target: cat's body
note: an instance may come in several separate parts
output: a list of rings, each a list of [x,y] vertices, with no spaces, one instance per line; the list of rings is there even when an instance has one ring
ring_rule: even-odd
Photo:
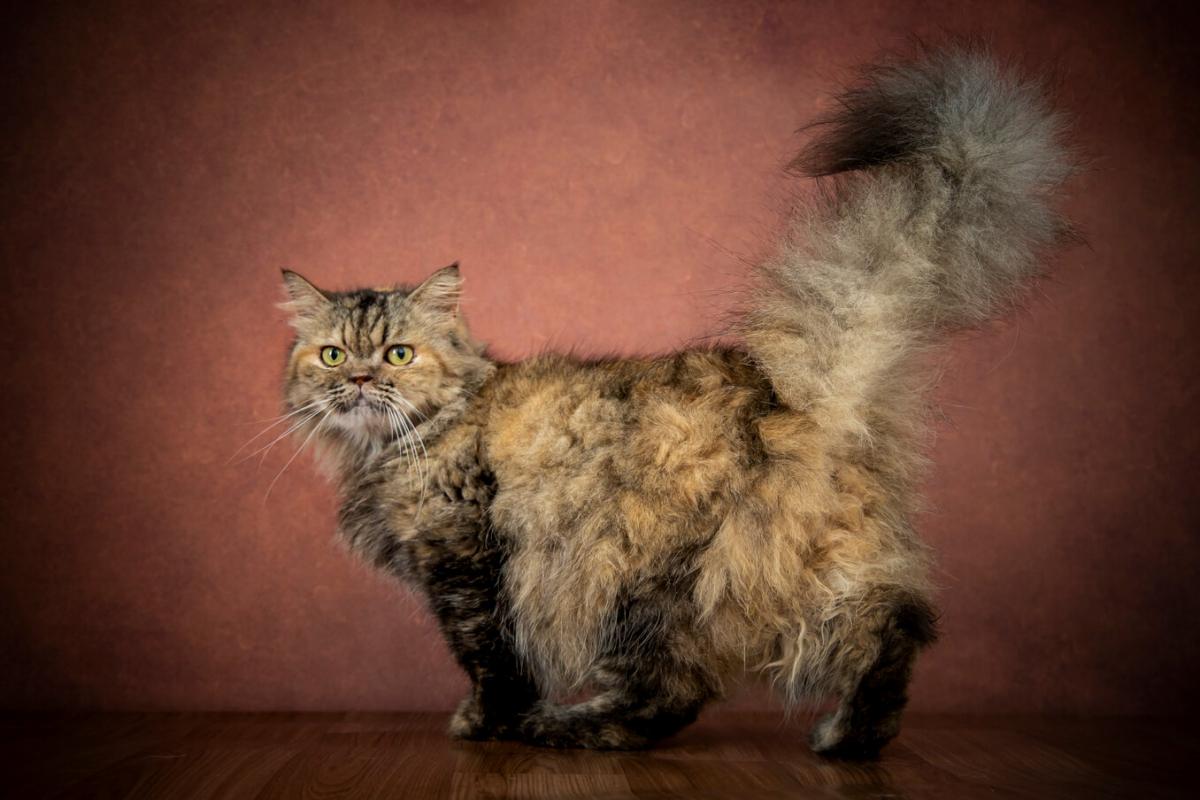
[[[1033,255],[1061,229],[1042,196],[1066,175],[1053,121],[1031,88],[1017,85],[979,56],[949,52],[921,66],[877,73],[869,88],[847,95],[833,134],[811,151],[806,167],[819,174],[863,168],[820,205],[798,215],[796,232],[769,264],[741,326],[744,348],[693,350],[657,358],[586,361],[549,355],[514,364],[494,363],[470,338],[457,312],[458,269],[442,270],[416,289],[321,293],[291,272],[287,277],[298,336],[289,373],[288,402],[326,446],[344,495],[341,530],[354,551],[424,591],[474,689],[455,715],[451,731],[465,737],[514,737],[552,746],[637,747],[676,731],[745,669],[765,672],[790,700],[837,695],[842,703],[812,734],[817,750],[847,756],[871,756],[896,733],[914,653],[935,637],[924,549],[910,529],[924,421],[919,353],[949,331],[975,323],[1011,305],[1037,267]],[[594,694],[582,702],[560,705],[554,699],[587,689]]]
[[[721,695],[725,680],[751,666],[768,670],[778,685],[799,696],[842,690],[843,663],[876,659],[873,642],[853,643],[855,628],[902,614],[919,642],[930,638],[931,615],[924,603],[923,553],[910,532],[874,523],[884,489],[862,464],[826,457],[822,435],[808,416],[780,405],[770,385],[743,352],[712,349],[654,359],[583,363],[552,356],[497,368],[452,427],[428,445],[427,488],[404,452],[383,453],[350,488],[341,526],[352,546],[374,563],[429,587],[431,567],[464,575],[479,569],[480,597],[442,586],[429,594],[448,632],[476,626],[501,631],[494,613],[499,602],[505,637],[545,693],[615,683],[615,688],[580,707],[543,709],[547,720],[526,719],[526,735],[549,744],[635,747],[673,729],[659,713],[646,730],[621,724],[624,711],[670,708],[670,720],[689,721],[703,703]],[[459,720],[461,734],[487,733]],[[490,669],[486,658],[466,667]]]

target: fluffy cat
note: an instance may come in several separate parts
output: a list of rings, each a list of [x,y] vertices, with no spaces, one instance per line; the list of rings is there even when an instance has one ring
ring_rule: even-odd
[[[546,354],[517,363],[498,363],[471,337],[457,309],[461,283],[457,265],[437,271],[418,287],[324,292],[291,271],[284,275],[296,337],[286,374],[286,405],[302,437],[320,443],[341,491],[340,533],[357,554],[423,592],[472,688],[452,718],[451,734],[467,738],[514,738],[554,747],[637,748],[679,730],[746,669],[766,674],[790,702],[835,695],[840,703],[810,734],[815,751],[842,757],[872,757],[897,733],[914,657],[936,637],[926,551],[912,530],[931,373],[921,356],[948,334],[983,322],[1013,307],[1038,269],[1038,254],[1067,230],[1047,199],[1069,172],[1058,121],[1035,84],[1023,83],[977,52],[950,49],[915,63],[878,67],[844,96],[825,133],[793,163],[798,172],[830,177],[819,199],[796,211],[790,234],[762,268],[738,328],[743,346],[692,349],[660,357],[590,360]],[[585,690],[592,695],[572,704],[561,699]]]

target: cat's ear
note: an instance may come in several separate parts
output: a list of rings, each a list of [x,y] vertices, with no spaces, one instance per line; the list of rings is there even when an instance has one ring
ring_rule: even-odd
[[[409,301],[438,312],[456,316],[462,289],[462,280],[457,262],[435,272],[409,294]]]
[[[284,268],[282,272],[284,286],[288,299],[280,306],[292,314],[293,318],[293,324],[303,319],[310,319],[316,316],[330,305],[331,301],[322,291],[296,272]]]

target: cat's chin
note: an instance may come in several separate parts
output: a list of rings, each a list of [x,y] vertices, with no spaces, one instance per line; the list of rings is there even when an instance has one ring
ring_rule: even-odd
[[[345,409],[337,411],[331,415],[328,421],[331,426],[364,441],[385,436],[389,430],[389,420],[385,410],[373,404],[365,402],[359,402]]]

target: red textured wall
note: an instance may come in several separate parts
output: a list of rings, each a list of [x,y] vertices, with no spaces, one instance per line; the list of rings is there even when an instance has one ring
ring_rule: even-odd
[[[275,410],[288,331],[275,305],[285,264],[330,287],[412,280],[457,258],[467,278],[464,310],[479,335],[510,358],[551,346],[634,353],[668,350],[714,330],[750,257],[761,250],[789,186],[778,170],[798,141],[792,132],[819,111],[852,67],[915,34],[976,33],[1035,68],[1053,67],[1091,169],[1072,183],[1066,205],[1091,242],[1065,255],[1029,314],[957,344],[940,399],[945,411],[922,529],[940,554],[945,638],[920,664],[914,700],[922,710],[1172,712],[1196,705],[1198,531],[1197,332],[1198,306],[1196,77],[1186,21],[1164,4],[837,2],[809,3],[139,3],[43,6],[5,25],[2,212],[4,381],[0,460],[0,705],[13,708],[447,709],[462,685],[420,604],[343,554],[333,537],[335,497],[302,456],[265,496],[291,449],[280,445],[263,464],[226,462]]]

